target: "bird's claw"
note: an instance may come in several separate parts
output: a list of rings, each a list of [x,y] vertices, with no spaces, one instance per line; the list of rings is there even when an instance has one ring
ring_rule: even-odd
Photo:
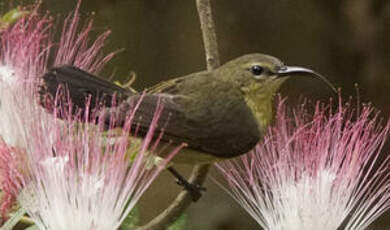
[[[192,197],[192,201],[195,202],[199,200],[201,198],[202,194],[201,192],[204,191],[206,191],[206,188],[198,184],[192,184],[185,180],[181,180],[177,179],[176,182],[178,185],[183,186],[184,190],[188,191],[191,195]]]
[[[184,188],[184,190],[188,191],[191,195],[192,197],[192,201],[194,202],[198,201],[201,197],[202,195],[201,191],[206,191],[206,188],[201,186],[201,185],[189,183],[186,179],[182,176],[172,167],[168,167],[167,170],[171,172],[176,178],[176,183]]]

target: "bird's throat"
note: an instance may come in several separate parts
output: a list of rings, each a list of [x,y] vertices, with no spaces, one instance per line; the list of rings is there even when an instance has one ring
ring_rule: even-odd
[[[264,95],[253,93],[254,94],[250,93],[245,96],[246,103],[251,110],[258,124],[258,128],[261,133],[265,133],[265,131],[269,124],[270,124],[272,120],[273,110],[272,112],[273,104],[273,95]]]

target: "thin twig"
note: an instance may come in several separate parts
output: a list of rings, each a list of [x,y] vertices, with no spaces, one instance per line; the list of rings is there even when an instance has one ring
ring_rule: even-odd
[[[205,52],[206,54],[207,69],[211,71],[219,66],[220,62],[214,22],[213,20],[210,0],[196,0],[197,7],[203,36]],[[167,209],[166,209],[159,215],[145,225],[136,229],[138,230],[163,230],[176,221],[191,204],[192,200],[191,194],[186,191],[182,191]],[[199,165],[194,167],[189,180],[190,183],[195,184],[202,185],[206,179],[210,166],[211,165]]]
[[[212,13],[210,0],[196,0],[198,12],[200,20],[204,44],[205,52],[206,56],[207,68],[210,71],[220,66],[220,61],[219,56],[217,39],[216,35],[215,26]]]
[[[183,213],[192,203],[192,197],[187,191],[183,191],[179,193],[179,194],[169,207],[148,223],[145,225],[137,228],[137,230],[164,230],[178,219]],[[209,165],[204,165],[202,166],[195,166],[192,172],[192,175],[189,182],[201,185],[206,178],[209,169]]]

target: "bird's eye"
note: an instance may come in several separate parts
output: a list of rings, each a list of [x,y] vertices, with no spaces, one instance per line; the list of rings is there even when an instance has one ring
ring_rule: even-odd
[[[262,74],[264,69],[262,69],[264,68],[258,65],[253,65],[250,70],[252,73],[252,74],[256,75],[260,75]]]

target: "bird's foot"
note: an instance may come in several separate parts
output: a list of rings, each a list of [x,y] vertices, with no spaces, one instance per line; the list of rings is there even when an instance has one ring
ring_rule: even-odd
[[[201,197],[202,195],[202,191],[206,191],[206,188],[198,184],[194,184],[190,183],[186,180],[181,180],[177,179],[177,181],[176,181],[178,185],[183,186],[184,190],[188,191],[191,195],[192,197],[192,201],[194,202],[198,201]]]
[[[192,197],[192,201],[194,202],[198,201],[201,197],[202,195],[201,191],[206,191],[206,188],[198,184],[194,184],[190,183],[173,168],[171,167],[166,168],[176,177],[176,183],[184,188],[184,190],[188,191],[191,195]]]

